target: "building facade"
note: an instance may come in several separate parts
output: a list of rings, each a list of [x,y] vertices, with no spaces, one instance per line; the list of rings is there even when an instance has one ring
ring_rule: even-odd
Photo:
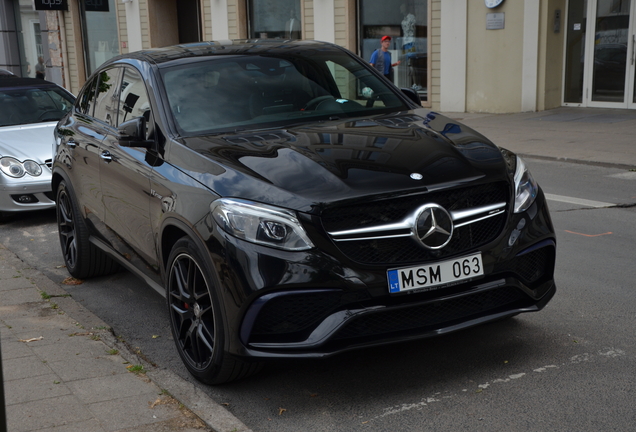
[[[212,40],[277,38],[284,39],[312,39],[332,42],[349,49],[368,61],[384,35],[391,36],[392,61],[401,63],[393,69],[393,82],[400,87],[409,87],[418,91],[425,106],[441,111],[507,113],[544,110],[564,105],[635,109],[636,102],[636,0],[139,0],[0,0],[0,67],[24,76],[34,76],[38,57],[43,57],[48,78],[76,93],[95,68],[116,54],[174,44]]]

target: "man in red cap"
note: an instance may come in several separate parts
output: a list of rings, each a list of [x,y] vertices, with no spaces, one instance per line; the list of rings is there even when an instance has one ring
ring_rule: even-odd
[[[388,80],[392,82],[392,68],[400,64],[400,60],[394,63],[391,63],[391,54],[388,50],[391,42],[391,36],[386,35],[381,38],[381,48],[374,51],[372,55],[370,60],[370,64],[377,70],[385,76]]]

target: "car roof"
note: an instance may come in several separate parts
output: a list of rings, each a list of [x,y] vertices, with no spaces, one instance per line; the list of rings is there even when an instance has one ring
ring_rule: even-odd
[[[31,87],[40,88],[45,87],[58,86],[55,83],[40,79],[36,78],[25,78],[14,76],[4,76],[0,81],[0,88],[18,88]]]
[[[336,45],[324,42],[304,40],[262,39],[252,40],[233,40],[198,42],[139,51],[115,57],[108,63],[123,59],[136,59],[157,64],[164,63],[184,58],[224,55],[250,55],[286,53],[294,49],[308,50],[312,49],[328,51],[339,49]]]

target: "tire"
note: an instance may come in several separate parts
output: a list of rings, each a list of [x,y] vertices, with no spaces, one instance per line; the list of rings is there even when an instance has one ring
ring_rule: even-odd
[[[188,237],[183,237],[175,243],[168,259],[166,286],[166,297],[172,332],[178,353],[189,372],[201,382],[212,385],[225,383],[246,377],[261,370],[261,364],[256,362],[246,362],[228,355],[225,351],[225,341],[229,338],[222,314],[218,291],[220,285],[218,279],[194,242]]]
[[[90,244],[88,229],[73,197],[64,180],[58,186],[56,197],[56,209],[58,230],[63,257],[68,272],[77,279],[83,279],[113,273],[119,269],[119,265],[111,258],[91,243]]]

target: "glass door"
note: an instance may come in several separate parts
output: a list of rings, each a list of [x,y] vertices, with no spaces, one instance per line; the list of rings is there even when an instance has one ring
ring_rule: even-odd
[[[565,77],[564,82],[564,103],[585,106],[625,108],[636,108],[636,65],[636,37],[635,0],[570,0],[568,7],[568,20],[566,38]]]
[[[589,35],[595,37],[588,51],[592,60],[592,67],[588,69],[591,74],[591,83],[589,97],[591,105],[626,104],[627,74],[630,57],[628,50],[630,36],[630,12],[631,0],[597,0],[596,9],[593,17],[594,32]]]

